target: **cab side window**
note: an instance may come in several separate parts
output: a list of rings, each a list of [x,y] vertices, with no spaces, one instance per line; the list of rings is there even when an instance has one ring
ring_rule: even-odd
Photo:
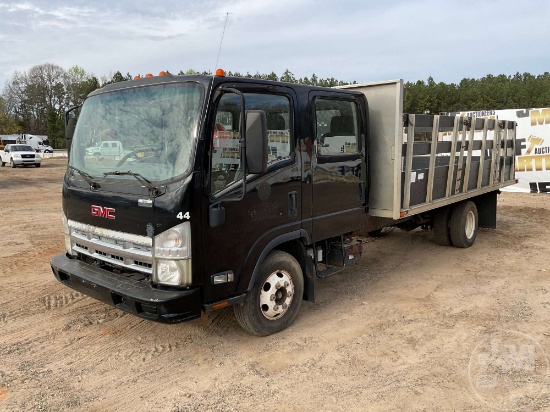
[[[213,136],[211,170],[211,192],[216,193],[242,178],[243,174],[240,168],[240,135],[241,101],[239,96],[233,93],[228,93],[223,95],[218,104],[213,131]],[[266,114],[268,137],[268,167],[290,157],[292,150],[291,144],[292,140],[291,131],[291,105],[288,96],[258,93],[245,93],[245,110],[263,110]]]
[[[358,127],[358,111],[357,104],[352,101],[322,98],[315,99],[316,125],[316,136],[317,152],[321,155],[333,155],[349,153],[358,153],[360,149],[358,143],[359,138]]]

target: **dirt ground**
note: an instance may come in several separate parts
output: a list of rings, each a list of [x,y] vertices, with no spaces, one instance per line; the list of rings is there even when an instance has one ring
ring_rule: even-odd
[[[370,239],[367,252],[359,265],[317,283],[317,303],[304,302],[292,328],[264,339],[248,335],[236,323],[231,309],[208,313],[198,320],[178,325],[163,325],[145,321],[98,302],[60,284],[52,275],[48,260],[64,251],[62,234],[61,183],[67,159],[45,159],[42,168],[0,168],[0,202],[2,235],[0,241],[0,411],[254,411],[258,410],[301,411],[421,411],[550,410],[548,370],[550,303],[550,197],[541,194],[503,193],[498,202],[498,229],[481,229],[475,244],[469,249],[436,246],[431,232],[390,230],[383,238]]]

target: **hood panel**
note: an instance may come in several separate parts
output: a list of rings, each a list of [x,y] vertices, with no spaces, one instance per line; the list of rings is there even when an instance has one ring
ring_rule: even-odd
[[[76,187],[65,183],[63,191],[63,209],[68,219],[79,222],[122,232],[152,237],[182,222],[176,217],[181,210],[189,210],[189,201],[190,195],[187,189],[191,186],[192,174],[185,181],[167,185],[165,193],[158,197],[153,199],[143,194],[130,194],[128,188],[122,184],[118,194],[113,186],[109,187],[109,191],[100,189],[96,191],[92,190],[88,187]],[[152,207],[139,206],[139,200],[153,201]]]

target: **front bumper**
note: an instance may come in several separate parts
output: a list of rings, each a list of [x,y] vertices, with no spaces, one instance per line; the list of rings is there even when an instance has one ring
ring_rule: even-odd
[[[41,158],[21,158],[19,159],[13,159],[13,163],[17,166],[24,165],[33,165],[40,164],[41,162]]]
[[[185,290],[161,290],[153,288],[150,284],[127,277],[114,274],[108,271],[85,263],[77,259],[71,259],[63,254],[55,257],[50,262],[55,277],[64,284],[82,293],[127,312],[146,319],[164,323],[177,323],[198,318],[201,314],[200,289],[196,288]]]

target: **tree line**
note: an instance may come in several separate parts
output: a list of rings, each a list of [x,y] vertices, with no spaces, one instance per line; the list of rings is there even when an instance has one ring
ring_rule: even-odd
[[[427,81],[407,82],[404,86],[404,112],[409,113],[431,113],[467,111],[492,110],[544,107],[550,107],[550,73],[546,72],[541,75],[533,75],[529,73],[517,73],[511,77],[503,74],[496,76],[488,75],[480,79],[466,78],[457,83],[446,84],[442,82],[436,83],[431,76]]]
[[[98,78],[78,66],[66,70],[54,64],[48,63],[32,67],[28,72],[15,72],[5,86],[0,97],[0,134],[15,134],[24,133],[47,135],[53,147],[60,148],[65,146],[64,131],[64,114],[69,108],[80,105],[88,94],[94,90],[107,84],[132,80],[133,76],[128,73],[124,75],[119,71],[109,77],[105,76]],[[515,108],[550,107],[550,72],[539,75],[533,75],[526,73],[509,76],[503,74],[496,76],[488,75],[480,79],[464,79],[458,83],[436,83],[431,76],[426,81],[406,82],[404,86],[404,112],[409,113],[432,113]],[[351,84],[334,78],[320,78],[313,74],[309,77],[296,77],[287,68],[280,77],[274,71],[268,74],[231,72],[226,72],[226,76],[243,77],[327,87]],[[212,72],[200,72],[190,69],[186,71],[180,71],[177,75],[201,74],[211,76]]]

